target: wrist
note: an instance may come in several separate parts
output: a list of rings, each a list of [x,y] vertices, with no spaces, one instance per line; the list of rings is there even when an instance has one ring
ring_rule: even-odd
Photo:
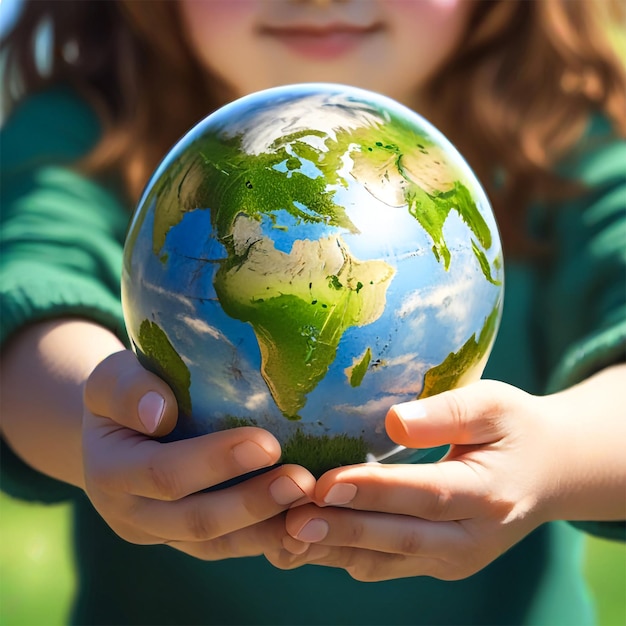
[[[582,383],[560,393],[542,398],[546,419],[547,441],[554,442],[550,470],[552,475],[546,501],[546,514],[550,520],[593,521],[626,520],[626,457],[623,448],[626,437],[626,420],[618,395],[626,382],[626,366],[617,366],[603,371]]]
[[[123,348],[121,342],[109,331],[93,323],[76,319],[64,319],[36,324],[25,329],[11,340],[4,351],[2,361],[2,390],[3,398],[2,429],[4,437],[13,450],[24,462],[45,475],[84,488],[82,448],[83,386],[90,372],[102,358]]]

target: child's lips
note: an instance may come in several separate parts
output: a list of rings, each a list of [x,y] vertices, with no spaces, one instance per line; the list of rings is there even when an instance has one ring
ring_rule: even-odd
[[[319,60],[332,59],[350,52],[383,29],[380,25],[374,25],[367,27],[357,27],[342,25],[329,25],[321,27],[303,26],[279,27],[265,27],[261,32],[277,41],[293,52],[301,56]]]

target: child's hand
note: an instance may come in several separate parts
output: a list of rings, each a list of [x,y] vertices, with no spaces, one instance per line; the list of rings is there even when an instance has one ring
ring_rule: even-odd
[[[454,442],[447,457],[438,463],[422,465],[394,465],[366,464],[332,470],[319,479],[315,490],[316,502],[288,511],[286,525],[289,535],[283,539],[283,549],[266,555],[276,566],[287,569],[310,563],[343,568],[358,580],[372,581],[424,575],[447,580],[462,579],[480,570],[545,521],[556,519],[621,519],[626,462],[619,441],[625,429],[621,402],[615,403],[615,388],[623,388],[626,368],[620,367],[556,396],[536,397],[502,383],[486,381],[424,400],[392,407],[387,417],[387,429],[393,440],[408,447],[423,448]],[[599,431],[593,416],[600,414],[609,422],[606,430]]]
[[[212,560],[233,557],[255,555],[279,546],[285,532],[283,512],[296,502],[311,500],[315,483],[313,476],[299,466],[283,466],[231,487],[208,493],[197,492],[250,471],[273,465],[280,458],[280,445],[269,432],[255,428],[241,428],[169,443],[161,443],[146,435],[164,435],[172,429],[177,419],[176,401],[169,387],[160,379],[142,368],[131,351],[122,351],[106,359],[94,370],[86,384],[83,429],[83,450],[86,492],[101,515],[122,538],[137,544],[166,544],[200,558]]]

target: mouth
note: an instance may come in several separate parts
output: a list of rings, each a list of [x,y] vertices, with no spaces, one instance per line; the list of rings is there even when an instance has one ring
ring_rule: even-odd
[[[349,53],[382,31],[382,25],[376,24],[365,27],[357,27],[341,24],[331,24],[322,26],[297,25],[286,27],[263,27],[260,34],[275,41],[290,51],[300,56],[316,60],[330,60]]]

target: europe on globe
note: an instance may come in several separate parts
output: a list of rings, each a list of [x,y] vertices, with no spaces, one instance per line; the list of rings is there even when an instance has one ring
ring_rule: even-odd
[[[335,84],[304,84],[268,89],[232,102],[200,122],[171,149],[152,177],[133,216],[124,251],[122,302],[129,337],[141,363],[169,383],[179,403],[179,423],[170,438],[188,437],[245,425],[264,427],[280,440],[284,461],[302,464],[318,476],[331,467],[367,461],[407,462],[425,453],[396,446],[385,433],[384,416],[393,404],[425,397],[480,378],[497,332],[503,299],[503,264],[500,240],[491,207],[476,177],[451,143],[427,121],[393,100],[361,89]]]

